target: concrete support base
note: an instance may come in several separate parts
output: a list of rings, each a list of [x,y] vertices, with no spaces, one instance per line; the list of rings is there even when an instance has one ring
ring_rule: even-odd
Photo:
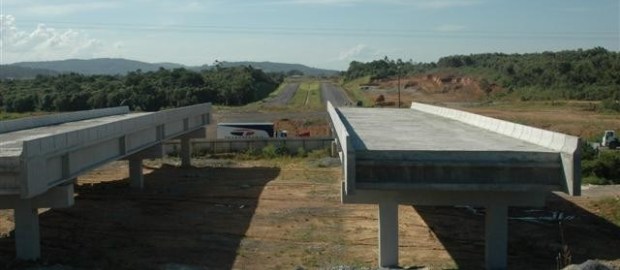
[[[379,227],[378,231],[379,245],[379,267],[394,267],[398,266],[399,241],[398,240],[398,204],[394,202],[381,202],[379,205]]]
[[[22,260],[34,260],[40,258],[40,238],[39,225],[38,208],[58,208],[70,206],[74,204],[74,181],[70,180],[67,184],[55,187],[45,193],[35,197],[27,199],[22,199],[20,195],[0,196],[0,209],[14,209],[16,258]]]
[[[486,207],[485,226],[485,251],[486,269],[507,269],[507,248],[508,226],[507,216],[508,208],[506,205],[493,205]]]
[[[191,151],[190,138],[186,137],[182,137],[181,140],[181,149],[180,153],[181,161],[181,167],[182,167],[186,168],[191,167]]]
[[[32,199],[23,199],[18,202],[15,208],[14,214],[15,222],[15,233],[16,255],[18,259],[25,260],[34,260],[40,258],[40,239],[39,226],[38,209],[33,204]]]
[[[138,189],[143,189],[144,187],[144,179],[142,169],[142,159],[138,158],[130,158],[129,161],[129,173],[130,187]]]

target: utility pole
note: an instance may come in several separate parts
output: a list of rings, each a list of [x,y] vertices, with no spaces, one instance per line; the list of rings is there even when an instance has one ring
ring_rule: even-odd
[[[400,78],[401,80],[400,75],[401,77],[400,70],[400,65],[397,65],[397,69],[398,83],[398,107],[399,109],[401,105],[401,101],[400,86]]]

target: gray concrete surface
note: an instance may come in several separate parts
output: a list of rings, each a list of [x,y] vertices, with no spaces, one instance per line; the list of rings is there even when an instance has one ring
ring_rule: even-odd
[[[299,87],[299,83],[287,83],[282,90],[278,95],[272,98],[267,99],[265,102],[268,105],[284,105],[288,104],[293,97],[297,91]]]
[[[336,106],[354,105],[353,103],[344,90],[340,87],[330,82],[321,82],[321,93],[322,101],[324,104],[328,102]]]
[[[0,133],[6,133],[18,130],[36,128],[36,127],[47,126],[69,122],[80,121],[80,120],[89,119],[121,114],[125,114],[129,113],[129,109],[126,105],[125,106],[117,107],[75,112],[61,113],[23,119],[0,121]]]
[[[126,109],[104,109],[84,112],[84,116],[80,116],[78,112],[56,117],[47,116],[31,119],[24,119],[5,126],[5,133],[0,134],[0,209],[15,208],[16,255],[20,259],[37,259],[40,255],[38,208],[66,207],[73,204],[73,185],[77,176],[96,167],[117,159],[125,158],[130,160],[131,187],[143,188],[142,158],[161,155],[163,141],[181,137],[186,142],[181,151],[182,156],[189,157],[189,138],[204,136],[203,126],[208,124],[210,119],[211,105],[207,103],[150,113],[127,114]],[[189,166],[188,160],[183,164]],[[49,123],[52,126],[41,126]]]
[[[339,148],[339,155],[343,164],[342,203],[377,203],[380,208],[380,219],[379,260],[381,267],[392,267],[399,254],[388,243],[393,242],[393,233],[398,233],[398,226],[388,226],[395,220],[386,205],[392,204],[437,205],[475,205],[487,208],[485,228],[486,236],[486,269],[506,269],[507,242],[507,211],[509,206],[542,206],[549,191],[558,190],[575,195],[580,195],[579,156],[579,139],[574,137],[468,113],[414,102],[410,109],[393,109],[344,107],[336,108],[328,103],[328,111]],[[392,233],[380,232],[387,226],[394,227]]]

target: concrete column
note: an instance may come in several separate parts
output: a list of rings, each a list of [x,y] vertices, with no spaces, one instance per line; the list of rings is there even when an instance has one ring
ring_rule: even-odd
[[[486,269],[507,269],[507,248],[508,226],[507,216],[508,208],[506,205],[492,205],[486,207],[485,226],[485,249]]]
[[[381,202],[379,205],[379,227],[378,231],[379,235],[379,267],[394,267],[398,266],[399,245],[398,240],[398,204],[394,202]]]
[[[186,137],[182,137],[184,138],[181,138],[181,149],[180,153],[181,161],[181,166],[184,167],[191,167],[191,158],[190,160],[191,154],[191,150],[190,139]]]
[[[40,258],[40,238],[39,225],[38,210],[33,205],[31,199],[19,199],[14,210],[15,226],[15,233],[16,255],[18,259],[25,260],[34,260]]]
[[[142,168],[142,159],[138,158],[130,158],[129,161],[129,171],[130,185],[132,188],[143,189],[144,187],[144,182]]]
[[[331,157],[337,157],[338,155],[337,143],[334,141],[332,141],[331,144],[330,151],[331,149],[330,153]]]

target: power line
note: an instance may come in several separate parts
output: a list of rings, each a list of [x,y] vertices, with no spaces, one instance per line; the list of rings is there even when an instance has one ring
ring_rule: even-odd
[[[512,31],[508,32],[496,31],[477,31],[465,30],[449,32],[415,29],[390,29],[368,28],[332,28],[310,27],[291,27],[269,26],[265,27],[247,26],[203,25],[186,24],[182,25],[131,24],[127,23],[89,23],[66,21],[50,21],[40,22],[29,20],[19,22],[24,22],[28,25],[35,25],[44,24],[54,28],[65,29],[120,31],[165,32],[169,33],[226,34],[271,35],[296,36],[351,36],[374,37],[394,37],[411,38],[422,37],[468,39],[582,39],[618,39],[619,34],[615,32],[596,31],[566,32],[534,32]]]

